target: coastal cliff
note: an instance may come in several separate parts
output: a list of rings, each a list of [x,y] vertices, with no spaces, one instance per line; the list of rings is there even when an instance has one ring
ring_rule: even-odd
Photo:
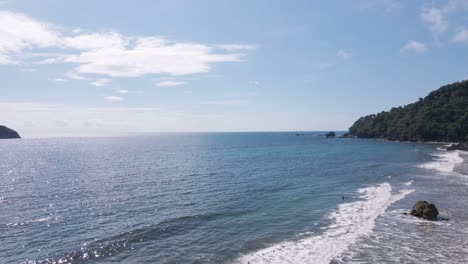
[[[379,138],[402,141],[433,141],[456,142],[468,142],[468,80],[454,83],[442,87],[430,93],[424,98],[420,98],[417,102],[403,106],[393,108],[389,111],[385,111],[359,118],[349,129],[350,134],[362,138]]]
[[[5,139],[20,138],[19,134],[15,131],[5,126],[1,126],[0,124],[0,139]]]

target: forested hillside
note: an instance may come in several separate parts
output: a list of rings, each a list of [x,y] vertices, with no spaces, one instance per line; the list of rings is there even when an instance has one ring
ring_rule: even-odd
[[[393,108],[389,111],[384,111],[380,113],[366,116],[359,119],[351,126],[349,130],[351,134],[360,138],[384,138],[392,140],[408,141],[441,141],[468,142],[468,80],[465,81],[459,82],[444,86],[432,92],[424,98],[420,98],[417,102],[403,106]]]

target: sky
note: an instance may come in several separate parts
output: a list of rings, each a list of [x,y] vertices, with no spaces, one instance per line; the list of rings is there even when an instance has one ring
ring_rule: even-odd
[[[0,6],[0,123],[16,130],[24,137],[101,136],[140,133],[171,132],[270,131],[314,131],[347,130],[358,117],[413,102],[443,85],[468,78],[468,0],[421,1],[375,0],[286,1],[272,0],[142,0],[138,1],[92,0],[28,0],[2,0]]]

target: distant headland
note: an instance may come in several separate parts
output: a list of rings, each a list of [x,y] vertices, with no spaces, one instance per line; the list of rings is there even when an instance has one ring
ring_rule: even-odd
[[[409,104],[405,106],[395,107],[388,111],[384,111],[377,114],[373,114],[359,118],[349,129],[350,134],[359,138],[378,138],[399,141],[411,141],[426,142],[430,141],[445,142],[468,142],[468,80],[457,82],[442,87],[430,93],[424,98],[420,98],[417,102]]]
[[[16,131],[5,126],[0,125],[0,139],[6,139],[21,138],[19,134]]]

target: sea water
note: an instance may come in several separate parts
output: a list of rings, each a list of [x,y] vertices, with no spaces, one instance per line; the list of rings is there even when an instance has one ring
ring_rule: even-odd
[[[0,141],[0,263],[306,263],[465,263],[468,256],[468,215],[463,208],[467,205],[468,169],[463,160],[464,152],[445,152],[439,144],[400,143],[376,140],[346,139],[327,139],[317,132],[296,133],[189,133],[99,138],[26,139]],[[405,215],[416,201],[422,199],[435,203],[447,221],[430,222]]]

